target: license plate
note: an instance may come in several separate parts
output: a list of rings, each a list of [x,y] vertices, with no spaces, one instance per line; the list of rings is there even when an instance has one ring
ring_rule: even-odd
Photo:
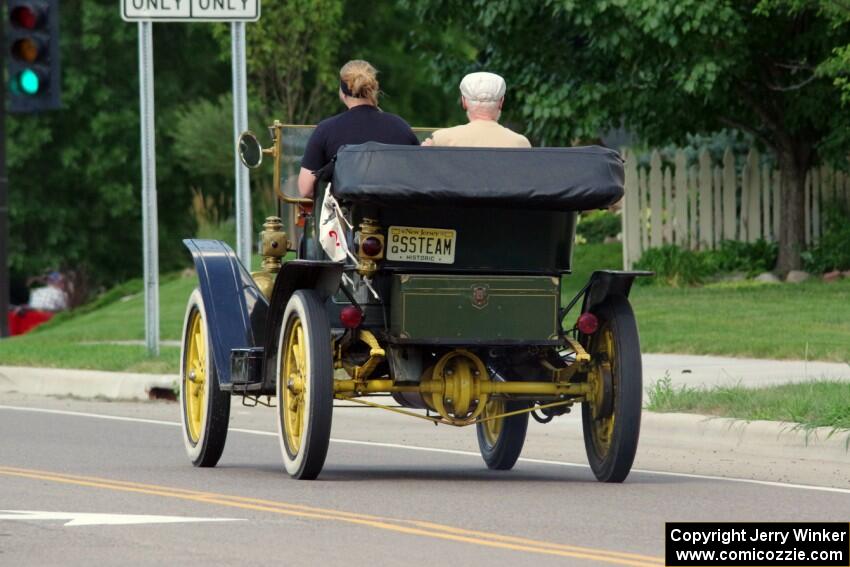
[[[389,241],[387,248],[387,259],[392,261],[454,264],[456,238],[456,231],[449,229],[391,226],[388,233]]]

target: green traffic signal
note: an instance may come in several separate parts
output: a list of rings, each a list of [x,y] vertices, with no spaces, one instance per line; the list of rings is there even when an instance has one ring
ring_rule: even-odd
[[[42,85],[42,79],[38,72],[32,69],[26,68],[15,75],[12,79],[10,84],[12,93],[20,95],[35,95],[40,92]]]
[[[39,93],[41,80],[37,73],[31,69],[24,69],[18,76],[18,81],[21,91],[26,94],[31,95]]]

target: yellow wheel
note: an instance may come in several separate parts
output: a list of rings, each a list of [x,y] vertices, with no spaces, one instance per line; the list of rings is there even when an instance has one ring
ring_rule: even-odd
[[[292,477],[300,479],[315,479],[323,467],[329,445],[332,415],[333,395],[333,367],[330,330],[325,309],[317,294],[311,290],[299,290],[294,293],[288,303],[284,314],[278,341],[278,358],[276,382],[277,392],[277,422],[282,455],[286,470]]]
[[[499,419],[484,421],[476,424],[478,441],[480,452],[488,468],[495,470],[508,470],[512,468],[521,454],[527,431],[529,413]],[[521,401],[510,401],[492,397],[486,404],[481,419],[491,416],[527,408],[529,403]]]
[[[503,419],[486,421],[481,423],[482,434],[486,443],[491,447],[496,444],[503,429]],[[505,413],[505,400],[501,399],[491,399],[486,405],[481,417],[484,418],[503,413]]]
[[[604,482],[621,482],[628,476],[636,453],[639,436],[642,399],[642,366],[637,326],[632,310],[626,298],[621,296],[613,296],[595,308],[594,312],[600,320],[600,328],[589,339],[589,346],[593,367],[587,374],[591,392],[586,403],[582,403],[582,416],[585,445],[590,465],[597,479]]]
[[[305,381],[307,364],[306,359],[304,329],[300,319],[294,319],[286,339],[286,343],[281,351],[282,360],[282,377],[288,378],[288,382],[281,390],[282,394],[281,405],[284,409],[281,414],[285,425],[283,431],[287,438],[287,445],[295,454],[300,450],[305,412],[305,401],[307,394]]]
[[[202,298],[198,289],[191,294],[188,304],[184,324],[181,359],[180,399],[183,436],[187,454],[194,465],[206,467],[215,466],[220,458],[226,441],[230,407],[230,395],[220,391],[213,361],[206,316]]]

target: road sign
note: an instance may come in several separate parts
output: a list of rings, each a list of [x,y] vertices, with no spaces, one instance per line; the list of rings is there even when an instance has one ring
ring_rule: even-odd
[[[260,0],[122,0],[122,18],[126,21],[231,21],[257,21],[260,16]]]
[[[0,521],[42,521],[55,520],[65,521],[64,526],[118,525],[132,525],[166,523],[245,521],[241,519],[227,518],[208,518],[171,516],[116,514],[94,513],[75,513],[40,511],[24,511],[0,510]]]

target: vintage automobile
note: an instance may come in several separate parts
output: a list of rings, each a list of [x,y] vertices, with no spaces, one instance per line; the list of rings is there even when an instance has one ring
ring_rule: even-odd
[[[343,228],[339,244],[351,250],[345,260],[334,262],[319,243],[321,229],[313,200],[289,197],[281,191],[282,125],[271,126],[273,145],[265,150],[250,131],[239,138],[240,155],[246,167],[258,167],[265,156],[272,156],[279,215],[267,218],[261,236],[262,270],[250,274],[224,242],[186,239],[198,272],[199,286],[188,299],[183,336],[180,391],[184,443],[195,466],[216,466],[225,445],[232,396],[240,396],[243,403],[274,405],[285,470],[294,478],[313,479],[320,473],[328,450],[335,399],[386,409],[439,424],[476,427],[481,456],[490,469],[511,469],[524,445],[529,416],[545,424],[581,403],[585,445],[591,469],[599,481],[622,482],[630,472],[639,439],[642,385],[638,329],[628,298],[634,278],[646,272],[595,271],[577,295],[563,305],[560,280],[570,273],[577,212],[611,206],[623,195],[623,166],[619,153],[600,147],[527,149],[427,148],[370,143],[344,147],[321,176],[332,183],[317,182],[315,202],[317,212],[331,190]],[[281,229],[281,216],[288,205],[298,207],[304,228],[300,243]],[[391,396],[393,405],[378,402]]]

